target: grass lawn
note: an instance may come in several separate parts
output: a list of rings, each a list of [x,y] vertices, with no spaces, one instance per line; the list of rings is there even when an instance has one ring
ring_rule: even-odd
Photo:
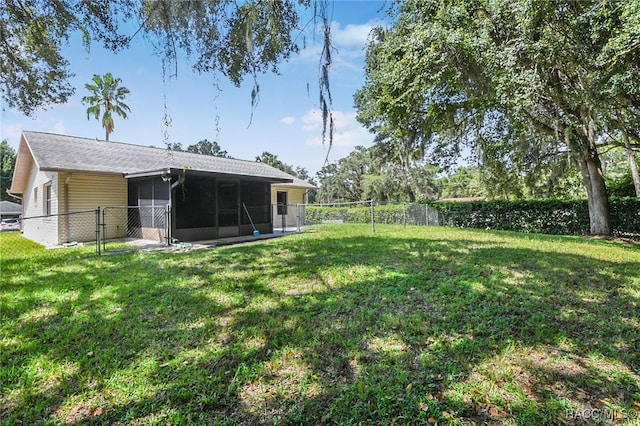
[[[429,227],[378,226],[374,235],[366,225],[317,227],[301,234],[239,246],[178,253],[135,253],[96,257],[92,247],[48,251],[19,244],[0,234],[2,281],[0,296],[0,423],[5,424],[382,424],[636,424],[640,406],[640,246],[628,243],[565,237]]]

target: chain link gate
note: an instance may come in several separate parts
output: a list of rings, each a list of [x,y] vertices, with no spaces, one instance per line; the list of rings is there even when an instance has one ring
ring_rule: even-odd
[[[104,252],[118,250],[133,246],[149,246],[168,245],[171,239],[170,210],[169,206],[107,206],[102,209],[102,219],[100,224],[102,237],[102,247]]]
[[[280,233],[291,232],[300,232],[302,226],[306,226],[306,205],[298,203],[294,204],[276,203],[278,204],[272,204],[271,208],[272,212],[271,214],[273,227],[274,232]]]

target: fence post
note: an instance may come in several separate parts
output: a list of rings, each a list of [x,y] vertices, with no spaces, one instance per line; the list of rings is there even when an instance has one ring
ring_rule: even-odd
[[[286,229],[286,217],[288,212],[287,211],[287,204],[283,203],[281,205],[282,211],[281,209],[282,217],[282,233],[285,233]]]
[[[102,211],[102,221],[101,225],[102,229],[102,235],[103,251],[107,252],[106,251],[106,232],[106,220],[107,208],[105,207]]]
[[[403,204],[403,227],[406,228],[406,204]]]
[[[300,232],[301,226],[300,203],[297,203],[296,206],[296,212],[297,228],[297,232]]]
[[[372,233],[375,233],[375,221],[374,200],[370,200],[370,209],[371,225]]]
[[[96,213],[96,251],[97,255],[101,255],[101,250],[100,243],[101,245],[100,236],[100,225],[101,227],[100,220],[100,207],[98,206],[95,211]]]

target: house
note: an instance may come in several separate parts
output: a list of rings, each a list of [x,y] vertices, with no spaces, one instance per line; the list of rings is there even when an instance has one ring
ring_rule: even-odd
[[[103,224],[103,234],[125,236],[132,223],[142,228],[142,235],[153,234],[165,239],[174,238],[183,241],[193,241],[251,234],[256,229],[262,233],[272,233],[271,184],[293,184],[294,177],[263,163],[172,151],[166,149],[40,132],[25,131],[21,136],[10,194],[20,194],[23,201],[23,234],[28,238],[48,246],[71,241],[89,241],[96,239],[96,229],[87,226],[81,232],[78,226],[71,226],[77,212],[84,212],[88,215],[99,207],[104,210],[108,206],[130,206],[123,220]],[[157,220],[157,211],[166,212],[170,219],[164,229]]]
[[[298,178],[294,177],[292,183],[275,183],[271,185],[272,215],[275,228],[286,228],[295,227],[305,222],[303,206],[307,204],[309,191],[317,188],[315,186]]]
[[[0,219],[10,219],[19,218],[22,213],[22,205],[12,202],[2,200],[4,201],[0,201]]]

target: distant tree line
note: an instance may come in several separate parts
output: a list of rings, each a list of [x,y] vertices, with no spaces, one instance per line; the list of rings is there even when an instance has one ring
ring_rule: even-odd
[[[423,202],[446,198],[477,198],[521,200],[542,199],[586,199],[586,193],[581,183],[580,171],[570,167],[559,167],[539,170],[535,173],[510,173],[503,169],[476,165],[458,167],[447,170],[423,159],[400,163],[386,159],[377,146],[366,148],[358,146],[346,157],[323,167],[316,175],[318,184],[317,201],[323,203],[357,201],[372,199],[381,202]],[[602,156],[609,194],[614,197],[635,197],[634,183],[627,162],[627,153],[621,149],[615,149]]]
[[[13,171],[15,166],[16,156],[15,150],[11,147],[5,138],[0,144],[0,200],[16,202],[18,200],[8,195],[7,190],[11,187]]]
[[[218,142],[214,141],[208,141],[207,139],[203,139],[195,144],[190,145],[185,148],[184,149],[181,143],[168,143],[167,148],[174,151],[195,153],[198,154],[214,156],[218,157],[231,158],[226,150],[222,150]]]

